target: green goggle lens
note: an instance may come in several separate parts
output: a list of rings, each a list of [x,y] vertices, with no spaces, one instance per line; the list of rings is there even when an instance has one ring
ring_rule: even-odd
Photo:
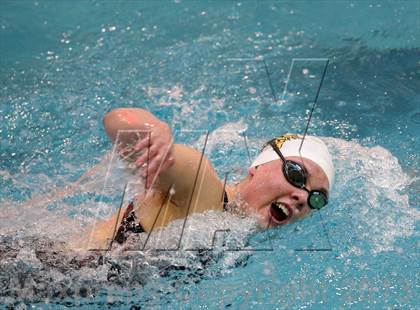
[[[326,196],[323,192],[317,191],[311,191],[308,197],[308,205],[313,209],[320,209],[326,205],[327,205],[328,201]]]

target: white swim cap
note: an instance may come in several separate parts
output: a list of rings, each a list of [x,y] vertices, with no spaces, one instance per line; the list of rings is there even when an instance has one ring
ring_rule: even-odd
[[[302,136],[298,135],[286,134],[275,139],[276,144],[280,150],[284,157],[295,156],[300,156],[311,160],[320,166],[326,175],[329,182],[329,187],[331,190],[334,180],[334,168],[332,158],[325,143],[319,138],[312,136],[306,136],[302,146],[301,152],[299,154],[299,148],[302,140]],[[275,152],[271,146],[266,145],[251,165],[253,167],[279,159],[279,155]]]

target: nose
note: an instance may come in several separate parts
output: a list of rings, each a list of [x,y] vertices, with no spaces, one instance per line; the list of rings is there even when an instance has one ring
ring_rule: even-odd
[[[295,207],[300,210],[302,210],[305,206],[307,202],[307,196],[308,194],[304,190],[296,188],[291,193],[291,198]]]

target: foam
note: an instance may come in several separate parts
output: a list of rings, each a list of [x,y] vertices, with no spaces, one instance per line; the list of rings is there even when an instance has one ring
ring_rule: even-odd
[[[248,252],[225,251],[245,245],[256,230],[255,220],[236,216],[231,214],[211,211],[190,216],[187,221],[180,251],[155,252],[150,249],[163,248],[177,248],[180,229],[185,225],[183,220],[173,221],[166,227],[152,233],[145,251],[139,251],[139,246],[145,242],[147,234],[130,235],[126,243],[119,245],[105,255],[106,264],[99,264],[99,255],[90,253],[86,256],[65,249],[60,242],[70,235],[79,231],[81,226],[91,223],[97,218],[101,218],[117,207],[114,201],[103,201],[100,205],[85,201],[74,206],[64,200],[57,199],[60,203],[57,211],[48,211],[47,207],[54,198],[28,205],[17,207],[11,200],[2,205],[2,224],[0,235],[3,246],[7,248],[6,254],[0,251],[3,256],[0,274],[9,282],[11,291],[30,300],[43,299],[49,291],[66,287],[69,280],[73,291],[87,286],[91,292],[115,285],[122,286],[148,285],[168,292],[172,286],[158,283],[162,275],[170,275],[175,265],[181,268],[183,273],[174,275],[173,281],[193,280],[198,274],[206,272],[209,277],[229,273]],[[380,146],[366,147],[355,141],[348,141],[332,138],[323,138],[331,150],[337,171],[337,179],[330,205],[323,211],[326,228],[335,227],[332,236],[333,247],[344,257],[375,254],[387,251],[399,251],[398,242],[400,238],[407,238],[415,234],[415,226],[420,216],[419,212],[410,206],[408,196],[405,192],[411,181],[402,169],[397,160],[389,151]],[[118,196],[121,192],[121,180],[136,178],[129,170],[107,170],[109,162],[103,161],[98,169],[81,183],[74,193],[100,193],[104,187],[103,179],[107,173],[111,176],[106,188],[108,196]],[[234,146],[238,147],[238,141],[242,138],[241,133],[247,127],[241,122],[226,124],[212,133],[211,138],[215,144],[213,149],[224,153],[219,158],[227,158],[226,150]],[[277,245],[282,243],[281,235],[292,233],[300,237],[298,226],[310,223],[315,217],[276,230],[274,236]],[[216,242],[213,252],[184,251],[186,249],[212,247],[214,230],[223,230],[229,228],[225,245]],[[24,288],[14,285],[23,269],[29,279],[34,279]],[[246,161],[242,152],[228,154],[237,162]],[[35,292],[30,283],[44,283],[46,289]],[[90,211],[80,212],[72,219],[66,214],[73,209]],[[256,148],[262,142],[249,138],[249,145]],[[229,161],[222,161],[222,169],[231,168]],[[113,263],[121,268],[119,274],[114,274]],[[130,187],[126,200],[136,193]],[[195,143],[199,146],[203,141],[202,135]],[[267,239],[259,245],[265,247]],[[4,177],[14,178],[3,172]],[[15,260],[21,268],[16,268]],[[216,268],[208,268],[210,263]]]
[[[353,230],[357,238],[367,243],[363,248],[369,250],[373,253],[396,250],[398,246],[398,238],[411,237],[415,232],[415,226],[420,217],[420,212],[409,205],[409,199],[406,189],[412,181],[402,169],[397,160],[388,150],[380,146],[365,147],[354,141],[348,141],[332,138],[325,138],[326,143],[332,151],[335,160],[337,180],[333,194],[333,202],[328,213],[332,218],[327,220],[340,224],[343,228],[341,239],[347,234],[345,229]]]

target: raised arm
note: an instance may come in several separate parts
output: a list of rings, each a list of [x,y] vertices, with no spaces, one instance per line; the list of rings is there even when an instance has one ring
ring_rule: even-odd
[[[180,206],[186,204],[190,199],[192,194],[211,197],[220,196],[222,186],[209,160],[198,151],[187,146],[177,144],[173,145],[172,133],[168,125],[143,109],[129,108],[120,108],[112,111],[105,115],[104,120],[105,129],[109,137],[114,141],[117,137],[119,130],[119,142],[126,145],[134,145],[133,149],[139,153],[133,154],[131,160],[135,161],[136,165],[141,166],[149,160],[147,187],[151,186],[154,176],[157,175],[156,187],[164,193],[168,191],[171,186],[175,190],[171,199]],[[128,133],[124,134],[121,130],[150,130],[151,134],[143,134],[137,142],[138,137],[132,133]],[[211,185],[206,186],[207,190],[202,192],[201,188],[202,184]],[[210,201],[207,198],[203,201]],[[143,176],[145,176],[145,171],[143,171]],[[147,153],[147,151],[150,145],[150,149]]]

